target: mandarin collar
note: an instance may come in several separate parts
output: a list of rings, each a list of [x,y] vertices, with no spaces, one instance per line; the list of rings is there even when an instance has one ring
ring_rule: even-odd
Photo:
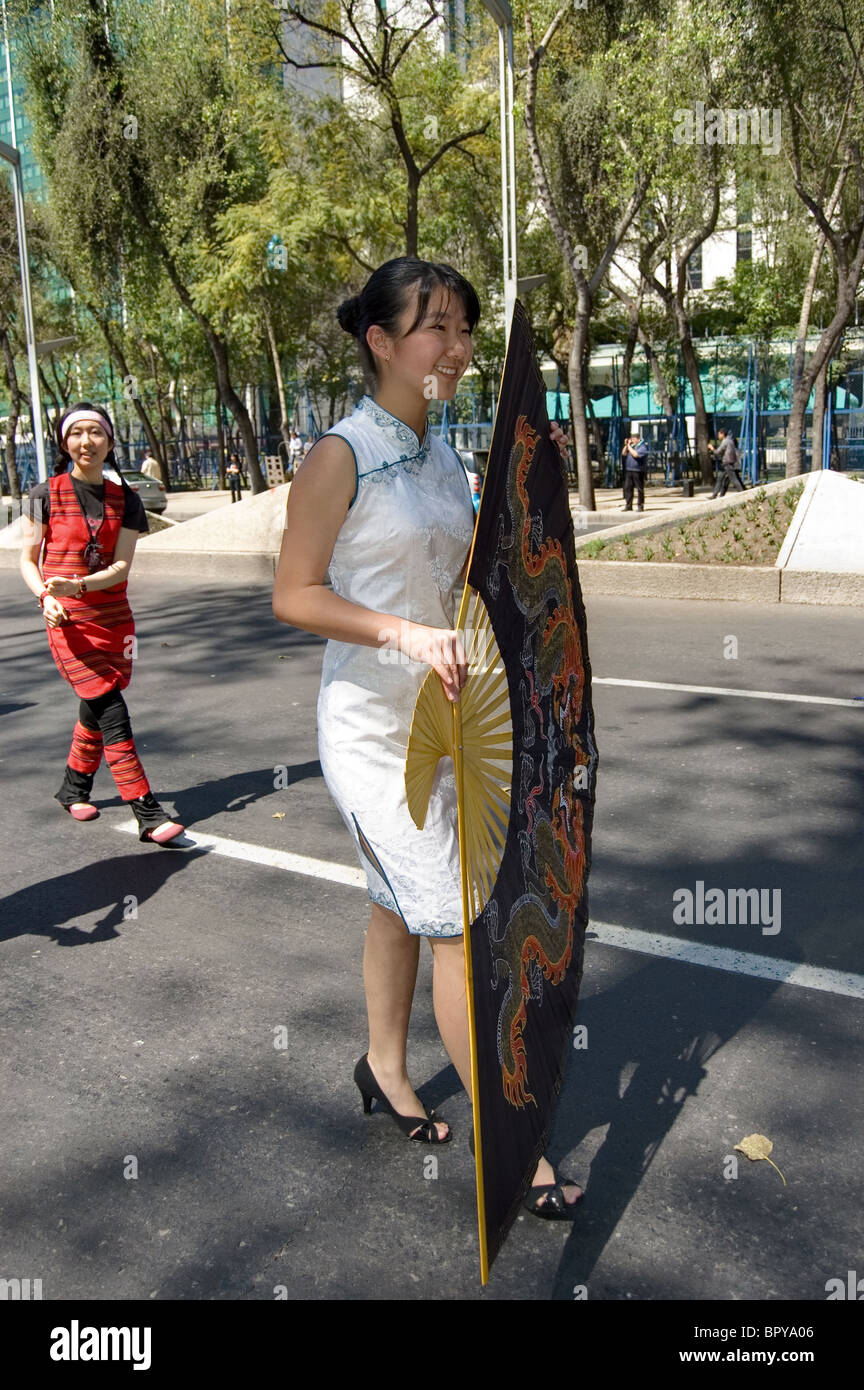
[[[368,395],[364,395],[358,403],[356,409],[366,415],[395,441],[402,445],[411,444],[416,455],[424,457],[428,454],[431,443],[431,427],[427,418],[425,433],[421,444],[415,431],[403,421],[379,405]]]

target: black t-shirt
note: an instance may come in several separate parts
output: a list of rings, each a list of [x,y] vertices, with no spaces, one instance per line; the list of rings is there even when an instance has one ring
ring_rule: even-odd
[[[71,477],[76,495],[86,517],[97,522],[102,521],[104,500],[104,483],[93,484]],[[25,505],[25,514],[32,520],[46,525],[50,516],[50,485],[47,481],[36,485],[29,490],[27,501],[30,505]],[[150,531],[144,507],[139,496],[130,489],[124,489],[125,503],[122,527],[143,533]]]

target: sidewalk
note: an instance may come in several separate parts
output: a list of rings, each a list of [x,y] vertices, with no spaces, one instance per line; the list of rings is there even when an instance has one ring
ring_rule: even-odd
[[[220,490],[212,491],[208,488],[200,490],[188,490],[168,491],[167,496],[168,505],[163,515],[169,519],[180,522],[208,513],[230,502],[231,498],[230,490]],[[8,523],[11,509],[17,517],[18,505],[8,494],[0,497],[0,529]],[[251,495],[245,488],[242,497]]]
[[[699,484],[695,486],[693,498],[685,497],[680,484],[667,488],[659,484],[645,486],[645,514],[659,515],[674,514],[679,505],[691,503],[698,498],[711,496],[712,486]],[[604,526],[612,524],[611,517],[617,513],[622,514],[624,508],[622,488],[611,489],[594,487],[595,511],[582,513],[586,520],[602,520]],[[578,489],[569,488],[570,510],[578,515],[580,507]],[[633,516],[640,515],[634,511]]]
[[[231,502],[230,490],[214,490],[207,489],[169,491],[167,495],[168,506],[163,514],[169,520],[181,522],[205,515]],[[694,500],[682,497],[680,486],[669,488],[654,484],[645,489],[646,512],[672,512],[679,504]],[[595,488],[595,510],[586,515],[591,518],[602,517],[605,524],[609,521],[609,514],[623,509],[622,489]],[[9,495],[0,497],[0,528],[8,524],[10,507],[17,513],[17,506]],[[569,492],[571,509],[579,509],[578,490],[571,488]],[[710,493],[710,487],[699,485],[696,489],[696,496]],[[242,494],[243,499],[253,495],[245,488]]]

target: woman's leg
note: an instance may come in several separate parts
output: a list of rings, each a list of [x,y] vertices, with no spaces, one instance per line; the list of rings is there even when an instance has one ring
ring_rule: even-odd
[[[63,783],[55,798],[65,807],[80,810],[90,805],[90,797],[94,776],[101,762],[103,751],[102,735],[97,721],[92,715],[86,702],[82,700],[79,706],[79,715],[74,730]]]
[[[472,1094],[467,1000],[466,991],[464,946],[462,937],[454,938],[430,938],[433,955],[433,1002],[436,1020],[443,1043],[468,1095]]]
[[[430,938],[434,961],[433,988],[433,999],[437,1024],[446,1049],[468,1095],[472,1095],[467,999],[465,975],[464,937],[454,938]],[[545,1157],[540,1159],[533,1183],[534,1187],[555,1183],[554,1170]],[[568,1185],[563,1188],[565,1201],[571,1206],[581,1195],[580,1187]],[[541,1205],[548,1199],[543,1197]]]
[[[150,791],[149,782],[137,755],[127,706],[120,691],[115,689],[89,702],[92,713],[98,721],[104,740],[105,757],[121,798],[127,803],[143,797]]]
[[[368,1062],[377,1082],[396,1111],[403,1115],[424,1115],[425,1111],[408,1078],[406,1053],[408,1028],[418,966],[420,938],[409,934],[401,917],[373,903],[364,952],[363,973],[369,1028]],[[439,1122],[437,1129],[442,1138],[447,1134],[448,1126]]]
[[[175,837],[183,828],[169,817],[153,795],[135,746],[128,709],[121,692],[115,689],[88,702],[92,716],[102,733],[105,758],[122,800],[131,806],[139,826],[140,839],[148,838],[159,831],[166,839]]]

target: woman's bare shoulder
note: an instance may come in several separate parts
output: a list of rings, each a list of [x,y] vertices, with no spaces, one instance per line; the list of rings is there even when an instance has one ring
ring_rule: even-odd
[[[296,472],[296,478],[313,470],[320,472],[326,470],[331,473],[349,472],[353,475],[355,467],[355,456],[353,447],[344,436],[328,433],[320,437],[306,455]]]
[[[331,512],[340,512],[344,517],[356,494],[357,472],[354,451],[346,439],[334,434],[328,434],[321,437],[313,446],[296,471],[288,494],[288,512],[300,505],[308,505]]]

